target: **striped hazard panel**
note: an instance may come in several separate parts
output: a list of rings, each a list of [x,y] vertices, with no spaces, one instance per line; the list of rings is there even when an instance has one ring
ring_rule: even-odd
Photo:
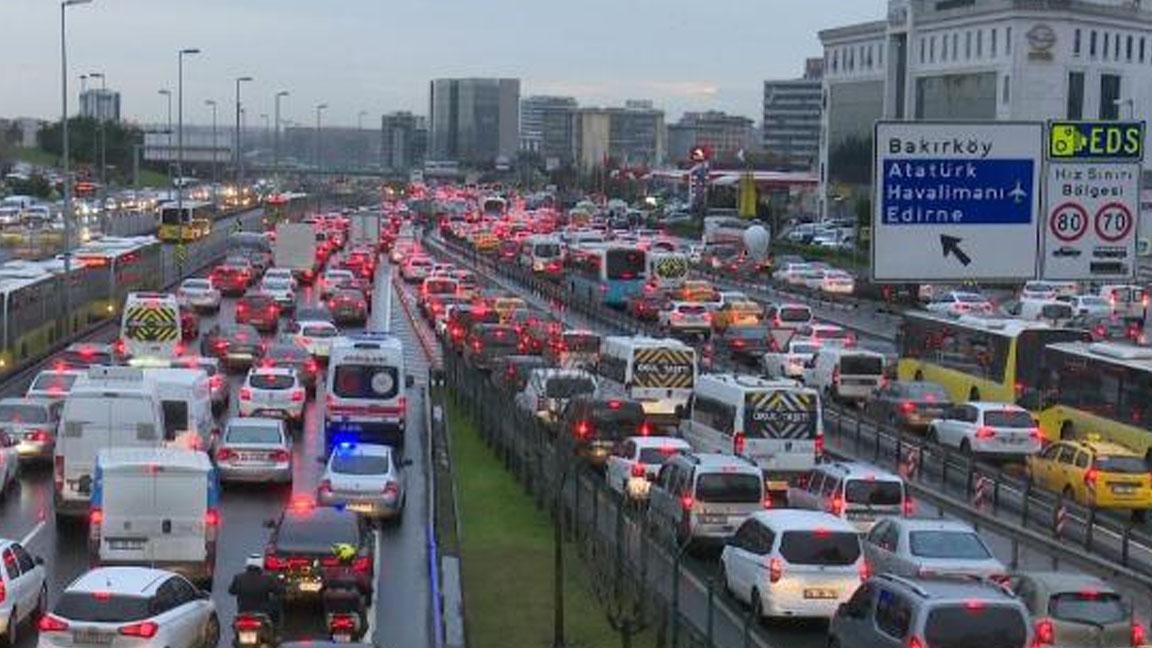
[[[633,386],[644,388],[691,389],[694,385],[695,352],[691,350],[657,348],[637,350],[634,355],[633,370]]]
[[[179,341],[181,334],[181,329],[178,313],[172,309],[143,306],[134,306],[127,309],[125,318],[127,329],[124,334],[127,339],[148,342],[166,342]]]
[[[658,260],[655,264],[655,270],[658,277],[665,278],[678,278],[684,276],[688,273],[689,268],[687,259],[679,257],[666,257]]]
[[[746,405],[757,436],[769,438],[792,439],[800,439],[812,437],[815,433],[816,413],[816,396],[805,392],[782,390],[747,394]]]

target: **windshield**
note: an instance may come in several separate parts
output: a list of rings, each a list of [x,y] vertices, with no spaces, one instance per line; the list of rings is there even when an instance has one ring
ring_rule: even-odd
[[[641,448],[638,457],[638,462],[647,465],[661,465],[666,462],[669,458],[683,452],[683,449],[667,446],[665,447],[655,447]]]
[[[845,499],[848,503],[869,506],[900,506],[903,501],[903,483],[896,481],[850,479],[845,486]]]
[[[560,245],[553,243],[536,243],[533,248],[533,253],[535,257],[543,259],[553,258],[559,256],[561,252]]]
[[[1011,428],[1033,428],[1035,423],[1030,413],[1026,411],[1010,410],[993,410],[984,413],[984,419],[985,425],[994,427]]]
[[[554,377],[547,380],[546,393],[547,398],[570,398],[577,395],[584,394],[592,394],[596,388],[594,381],[586,377]]]
[[[45,423],[49,421],[47,408],[34,405],[6,404],[0,404],[0,422],[9,423]]]
[[[305,326],[302,330],[303,335],[308,337],[325,338],[335,337],[339,334],[335,328],[326,326]]]
[[[282,390],[291,388],[295,383],[294,377],[290,375],[278,374],[252,374],[249,379],[250,385],[256,389],[273,390]]]
[[[332,390],[335,395],[342,398],[363,399],[390,399],[397,395],[400,388],[398,371],[396,367],[375,365],[341,364],[336,367],[332,382],[333,386]]]
[[[779,310],[778,314],[778,318],[781,322],[792,323],[808,323],[812,318],[811,312],[808,308],[802,307],[784,307]]]
[[[613,249],[605,251],[606,263],[606,278],[610,280],[619,279],[626,280],[643,278],[645,270],[645,252],[638,250],[621,250]]]
[[[1015,606],[999,605],[986,605],[980,600],[958,605],[944,605],[931,609],[925,625],[925,638],[927,645],[933,648],[1022,648],[1027,638],[1026,622],[1022,611]]]
[[[1064,621],[1084,623],[1095,625],[1107,625],[1127,621],[1129,614],[1120,596],[1114,592],[1082,591],[1055,594],[1049,599],[1048,614],[1054,618]]]
[[[756,475],[745,473],[704,473],[697,478],[695,498],[701,502],[720,503],[759,503],[763,497],[763,483],[761,478]]]
[[[945,530],[923,530],[909,533],[909,544],[912,555],[929,559],[951,559],[982,560],[991,558],[989,551],[977,534],[967,531]]]
[[[387,456],[364,454],[343,453],[337,452],[332,456],[331,469],[334,473],[356,475],[382,475],[389,472],[389,460]]]
[[[988,300],[979,294],[962,293],[955,293],[954,295],[955,301],[963,303],[984,303]]]
[[[861,551],[859,535],[852,532],[839,531],[835,532],[817,529],[812,531],[787,531],[783,533],[780,544],[780,553],[789,563],[807,565],[845,566],[854,564],[860,556]]]
[[[229,443],[276,444],[280,444],[283,440],[279,427],[271,424],[265,425],[237,424],[228,426],[224,440]]]
[[[142,620],[152,616],[149,598],[125,595],[117,593],[102,593],[98,596],[93,592],[76,592],[65,592],[57,602],[52,610],[53,615],[69,621],[97,623],[122,623]]]
[[[288,280],[276,278],[266,278],[263,282],[263,287],[265,290],[282,291],[291,289],[291,282]]]
[[[200,289],[211,289],[211,284],[209,280],[199,279],[192,279],[190,280],[186,280],[183,284],[183,288]]]

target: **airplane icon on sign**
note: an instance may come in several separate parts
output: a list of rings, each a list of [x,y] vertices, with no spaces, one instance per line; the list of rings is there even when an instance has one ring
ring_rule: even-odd
[[[1027,198],[1028,194],[1022,187],[1021,181],[1017,180],[1014,189],[1008,192],[1008,195],[1011,196],[1016,204],[1020,204]]]

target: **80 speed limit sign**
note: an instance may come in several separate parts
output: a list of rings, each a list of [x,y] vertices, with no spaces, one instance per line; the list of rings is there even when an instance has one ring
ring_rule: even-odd
[[[1090,218],[1088,212],[1081,205],[1071,202],[1066,202],[1052,210],[1049,220],[1049,228],[1053,236],[1062,242],[1073,242],[1079,240],[1087,232]]]

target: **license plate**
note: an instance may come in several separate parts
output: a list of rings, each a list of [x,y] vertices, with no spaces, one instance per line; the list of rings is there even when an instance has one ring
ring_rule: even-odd
[[[351,643],[351,634],[335,634],[331,636],[335,643]]]
[[[1022,445],[1029,439],[1025,437],[1008,437],[1006,440],[1007,443],[1014,445]]]
[[[304,581],[299,584],[299,588],[301,592],[314,593],[319,592],[322,588],[322,582],[318,581]]]
[[[354,503],[348,505],[347,509],[353,512],[360,513],[367,513],[371,512],[373,508],[371,504],[363,503]]]
[[[139,539],[133,538],[121,539],[113,538],[108,538],[107,541],[109,548],[113,550],[139,550],[143,548],[147,540],[140,538]]]
[[[701,515],[700,521],[705,524],[722,524],[727,522],[728,520],[727,516],[723,515]]]
[[[254,631],[242,631],[238,633],[238,643],[245,645],[256,645],[258,642],[258,634]]]
[[[73,632],[73,643],[80,644],[98,644],[102,645],[111,644],[115,635],[111,633],[102,632],[90,630],[81,630]]]
[[[809,599],[833,599],[837,598],[838,594],[837,590],[833,589],[814,588],[804,589],[804,598]]]
[[[1132,485],[1121,484],[1111,486],[1112,491],[1117,494],[1132,494],[1136,492],[1136,487]]]
[[[265,453],[244,452],[239,453],[238,457],[241,462],[252,463],[258,463],[262,464],[266,463],[270,463],[270,458]]]

